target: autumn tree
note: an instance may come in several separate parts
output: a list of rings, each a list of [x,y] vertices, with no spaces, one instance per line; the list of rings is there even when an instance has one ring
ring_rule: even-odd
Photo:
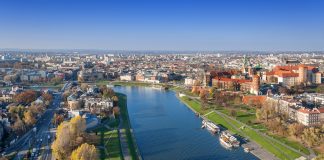
[[[70,124],[70,128],[71,132],[72,135],[77,137],[82,135],[85,132],[86,126],[85,118],[84,120],[81,116],[77,116],[73,118],[72,118],[69,123]]]
[[[29,110],[36,116],[42,114],[45,110],[44,106],[42,105],[33,104],[27,109]]]
[[[316,157],[312,160],[324,160],[324,153],[319,154],[317,157]]]
[[[114,96],[115,94],[114,90],[112,88],[108,88],[108,87],[104,85],[100,87],[100,92],[103,98],[110,98]]]
[[[278,132],[278,126],[282,125],[278,120],[274,119],[271,120],[266,123],[268,128],[272,131],[272,133]]]
[[[257,108],[256,111],[256,118],[259,122],[260,121],[263,119],[262,113],[263,114],[261,109]]]
[[[26,124],[30,126],[34,125],[36,122],[36,118],[34,117],[35,115],[31,112],[33,111],[29,110],[25,112],[24,115],[24,119],[23,119],[25,123]]]
[[[296,138],[298,137],[303,133],[304,127],[302,124],[294,123],[292,125],[291,123],[288,127],[288,131],[290,135],[296,137]]]
[[[94,160],[98,159],[98,153],[96,147],[94,145],[90,145],[86,143],[84,143],[75,150],[72,152],[71,156],[71,160]]]
[[[48,105],[52,102],[53,98],[52,94],[47,93],[43,93],[42,96],[45,101],[47,104]]]
[[[319,144],[321,139],[322,137],[323,139],[323,136],[320,129],[319,128],[312,127],[304,129],[302,136],[302,140],[304,140],[309,146],[313,146]]]
[[[58,126],[56,134],[56,138],[51,147],[52,147],[53,153],[55,157],[55,159],[62,160],[67,160],[70,155],[73,149],[71,146],[71,142],[70,142],[74,137],[73,138],[70,132],[69,125],[69,123],[67,122],[63,122]]]
[[[19,116],[17,116],[17,117],[14,124],[13,124],[12,128],[15,133],[19,135],[22,135],[26,130],[25,124],[23,122]]]
[[[290,91],[286,88],[287,87],[279,86],[278,90],[280,94],[288,94],[289,92]]]
[[[83,137],[85,133],[86,126],[86,122],[85,121],[82,117],[78,116],[76,116],[69,121],[71,122],[64,122],[59,125],[57,129],[56,138],[52,145],[53,152],[56,158],[60,160],[68,159],[68,158],[73,150],[83,143],[84,139]]]
[[[55,77],[51,79],[51,82],[55,85],[57,85],[63,82],[63,78],[61,77]]]
[[[39,94],[35,91],[32,90],[28,90],[23,92],[19,94],[18,94],[13,97],[14,101],[18,103],[29,104],[37,99],[38,95]]]
[[[209,96],[210,98],[214,98],[215,94],[217,90],[216,87],[212,87],[209,91]]]
[[[11,116],[12,119],[16,118],[17,115],[19,117],[22,118],[24,113],[26,109],[24,106],[20,105],[18,106],[10,106],[9,108],[9,112]]]
[[[112,98],[113,102],[113,106],[117,106],[118,104],[119,99],[118,98],[115,94]]]
[[[238,105],[242,103],[242,100],[240,96],[235,96],[233,101],[234,103],[234,104]]]
[[[317,85],[316,92],[319,93],[324,93],[324,85],[319,85],[318,87]]]
[[[82,83],[80,87],[82,90],[86,91],[88,89],[89,85],[86,83]]]
[[[52,122],[55,126],[57,126],[63,122],[64,120],[64,116],[59,114],[57,114],[55,113],[53,117]]]

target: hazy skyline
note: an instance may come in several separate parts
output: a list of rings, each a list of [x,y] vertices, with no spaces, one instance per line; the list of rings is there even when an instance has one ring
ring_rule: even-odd
[[[257,0],[217,0],[213,1],[205,0],[201,1],[197,0],[140,0],[136,1],[116,0],[109,1],[97,0],[69,0],[65,1],[57,0],[2,0],[0,4],[0,48],[49,49],[98,49],[121,50],[249,50],[271,51],[302,50],[309,50],[324,51],[324,1],[316,0],[271,0],[267,1]]]

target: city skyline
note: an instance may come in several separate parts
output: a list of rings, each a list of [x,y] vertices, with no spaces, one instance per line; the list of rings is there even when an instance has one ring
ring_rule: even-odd
[[[320,11],[324,1],[309,1],[302,0],[294,1],[290,0],[280,1],[256,1],[252,0],[246,1],[206,1],[202,3],[197,1],[138,1],[134,2],[126,1],[41,1],[34,0],[29,1],[0,1],[0,17],[2,25],[0,27],[0,48],[39,49],[87,49],[110,50],[130,50],[185,51],[323,51],[324,37],[324,17],[324,11]]]

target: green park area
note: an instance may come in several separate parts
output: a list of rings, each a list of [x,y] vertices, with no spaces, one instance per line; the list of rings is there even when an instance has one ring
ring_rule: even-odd
[[[127,141],[128,145],[129,152],[132,159],[138,159],[138,153],[136,145],[135,138],[133,137],[131,125],[129,119],[127,107],[127,96],[123,94],[119,93],[117,93],[118,99],[119,99],[118,103],[120,108],[120,114],[122,121],[122,129],[120,130],[121,132],[126,134]]]
[[[100,148],[100,159],[103,160],[121,160],[122,158],[121,150],[120,147],[120,143],[117,129],[111,129],[103,128],[100,132],[100,141],[102,148]]]
[[[281,139],[278,137],[271,138],[271,137],[264,135],[264,133],[256,130],[260,129],[264,129],[264,127],[260,125],[246,125],[256,118],[252,111],[248,113],[240,111],[237,111],[235,117],[230,118],[230,112],[228,109],[217,107],[217,110],[211,108],[205,109],[201,109],[200,101],[197,99],[193,99],[186,96],[180,98],[186,105],[202,115],[203,115],[212,111],[216,111],[207,115],[207,118],[215,123],[220,125],[227,129],[233,133],[247,138],[252,141],[258,143],[261,147],[270,152],[280,159],[294,159],[298,158],[302,155],[289,148],[285,146],[286,145],[294,149],[299,150],[306,154],[309,154],[308,150],[296,142],[291,142],[283,138]],[[247,127],[241,127],[245,125]],[[278,143],[278,139],[281,143]],[[284,145],[281,144],[284,143]]]

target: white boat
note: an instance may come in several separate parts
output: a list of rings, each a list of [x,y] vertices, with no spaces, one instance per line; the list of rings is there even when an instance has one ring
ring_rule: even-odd
[[[212,132],[214,133],[218,133],[220,130],[220,129],[217,125],[212,122],[204,120],[202,122],[202,128],[206,128]]]
[[[233,136],[233,135],[226,131],[225,131],[221,132],[221,133],[219,137],[221,143],[225,146],[230,148],[231,147],[239,147],[240,143],[237,139],[237,138]]]
[[[244,152],[248,153],[249,151],[250,153],[250,149],[246,147],[245,149],[244,147]]]
[[[161,86],[157,85],[153,85],[152,87],[153,89],[157,89],[162,90],[164,88]]]

